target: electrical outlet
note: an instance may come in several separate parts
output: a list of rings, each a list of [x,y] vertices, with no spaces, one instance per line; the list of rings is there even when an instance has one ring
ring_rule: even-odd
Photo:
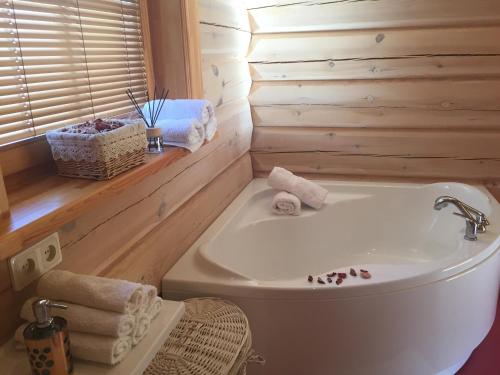
[[[44,239],[34,246],[38,248],[39,256],[40,254],[41,265],[40,267],[44,273],[46,272],[62,261],[62,255],[59,240],[58,233],[56,232]]]
[[[14,256],[9,259],[9,266],[13,288],[15,291],[20,291],[32,282],[54,267],[62,261],[62,255],[59,241],[58,234],[54,233],[31,247]]]

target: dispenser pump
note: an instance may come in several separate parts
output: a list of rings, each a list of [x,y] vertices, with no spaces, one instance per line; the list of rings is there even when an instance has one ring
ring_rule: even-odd
[[[36,326],[40,328],[44,328],[50,326],[53,321],[50,311],[51,308],[56,308],[67,309],[68,306],[61,304],[55,303],[47,299],[40,298],[33,302],[32,307],[33,311],[36,321]]]

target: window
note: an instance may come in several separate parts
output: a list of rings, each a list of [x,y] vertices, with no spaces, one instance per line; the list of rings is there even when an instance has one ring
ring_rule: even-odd
[[[42,134],[51,129],[94,118],[121,114],[134,110],[125,92],[129,87],[140,102],[145,101],[147,87],[140,19],[139,0],[0,0],[0,145]]]

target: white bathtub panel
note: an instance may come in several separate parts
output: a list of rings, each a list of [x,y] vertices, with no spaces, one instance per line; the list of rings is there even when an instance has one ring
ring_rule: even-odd
[[[494,321],[500,277],[500,256],[497,251],[494,256],[473,269],[453,278],[400,292],[349,299],[329,300],[303,300],[246,298],[243,291],[240,296],[215,295],[234,301],[246,312],[252,328],[255,349],[267,358],[265,367],[252,366],[249,375],[329,375],[380,374],[431,375],[465,361],[475,347],[484,339]],[[167,285],[164,297],[181,299],[205,294],[170,290]]]

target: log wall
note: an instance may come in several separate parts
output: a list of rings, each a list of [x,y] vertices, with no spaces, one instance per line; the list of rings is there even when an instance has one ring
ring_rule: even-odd
[[[251,152],[255,175],[265,175],[275,165],[280,165],[296,172],[327,176],[331,175],[474,180],[491,183],[500,178],[500,46],[500,2],[493,0],[403,0],[399,1],[385,0],[329,1],[247,0],[253,36],[248,56],[253,83],[250,98],[255,129]]]

